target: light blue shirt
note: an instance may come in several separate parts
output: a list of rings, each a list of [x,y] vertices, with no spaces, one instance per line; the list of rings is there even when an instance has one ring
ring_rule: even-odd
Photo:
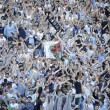
[[[106,57],[106,55],[105,54],[101,55],[99,52],[98,56],[98,60],[101,64]]]
[[[75,54],[74,53],[70,53],[71,58],[74,59],[75,59]]]
[[[34,38],[30,37],[29,40],[29,44],[35,45],[34,44]]]
[[[107,110],[107,100],[104,100],[104,103],[101,107],[100,105],[98,110]]]
[[[4,34],[6,37],[10,37],[12,32],[14,32],[14,26],[12,24],[11,26],[7,25],[4,29]]]
[[[96,46],[96,41],[97,41],[95,37],[94,36],[90,36],[90,38],[92,42],[92,46]]]

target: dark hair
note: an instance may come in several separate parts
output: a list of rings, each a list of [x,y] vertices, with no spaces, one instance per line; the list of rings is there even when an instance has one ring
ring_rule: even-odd
[[[4,15],[3,17],[2,15],[1,19],[4,20],[6,20]]]
[[[78,80],[78,76],[76,76],[75,79]]]
[[[3,93],[3,89],[0,88],[0,95],[4,94]]]
[[[6,103],[3,101],[2,100],[1,106],[3,106],[7,107]],[[1,109],[0,108],[0,110],[1,110]]]
[[[79,108],[75,108],[74,110],[79,110]]]
[[[29,99],[29,98],[32,99],[32,97],[30,96],[26,97]]]

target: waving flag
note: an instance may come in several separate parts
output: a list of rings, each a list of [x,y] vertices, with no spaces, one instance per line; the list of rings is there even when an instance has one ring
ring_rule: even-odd
[[[51,52],[53,52],[55,54],[59,53],[61,50],[60,42],[51,46],[50,47]]]
[[[60,58],[61,54],[61,43],[57,41],[48,41],[50,42],[45,42],[44,46],[44,50],[45,52],[46,58],[50,58],[55,59]]]

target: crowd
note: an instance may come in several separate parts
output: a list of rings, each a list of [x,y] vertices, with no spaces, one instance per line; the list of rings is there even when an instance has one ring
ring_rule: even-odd
[[[0,110],[110,110],[110,15],[110,0],[0,0]],[[46,45],[51,43],[58,42],[58,44],[53,45],[48,49]],[[54,55],[51,59],[50,53]],[[46,50],[50,49],[50,51]]]

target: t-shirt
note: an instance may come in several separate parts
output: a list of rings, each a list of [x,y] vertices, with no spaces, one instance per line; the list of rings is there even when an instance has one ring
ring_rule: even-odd
[[[37,32],[37,36],[41,39],[43,38],[43,33]]]
[[[4,42],[6,41],[6,38],[2,37],[4,38],[0,38],[0,47],[2,47]]]
[[[41,99],[38,99],[36,103],[36,108],[39,110],[40,110],[40,108],[42,104],[42,103]]]
[[[97,101],[99,98],[98,94],[95,94],[95,92],[93,92],[93,96]],[[95,104],[99,104],[99,102],[95,101]]]
[[[2,9],[3,5],[1,3],[0,5],[0,9]]]
[[[105,76],[105,78],[110,78],[110,74],[107,72]]]
[[[20,28],[18,30],[19,32],[19,36],[25,39],[26,37],[26,33],[24,29]]]
[[[103,38],[104,38],[106,45],[110,39],[110,36],[107,34],[103,34]]]
[[[11,25],[7,25],[4,29],[4,36],[5,34],[8,38],[9,37],[12,35],[10,34],[14,32],[14,26],[13,25],[9,26]]]
[[[1,21],[1,17],[5,15],[4,13],[2,14],[0,14],[0,19]]]
[[[0,26],[0,33],[4,34],[3,33],[4,31],[4,27]]]
[[[10,104],[11,108],[18,108],[18,104],[16,103],[12,103]]]
[[[7,93],[7,96],[10,100],[13,96],[14,98],[14,95],[10,93]]]
[[[35,45],[34,44],[34,39],[32,35],[30,35],[29,40],[29,44]]]
[[[85,27],[86,32],[89,34],[90,34],[90,28],[87,24]]]
[[[75,85],[76,93],[77,94],[81,94],[82,92],[81,83],[77,81],[76,81],[74,85]]]
[[[88,106],[89,110],[94,110],[94,108],[93,103],[92,103],[88,104]]]
[[[107,107],[108,103],[106,99],[104,99],[104,103],[101,107],[100,105],[98,110],[107,110]]]
[[[88,58],[89,58],[93,55],[94,51],[92,50],[88,50]]]
[[[34,108],[34,103],[30,102],[26,102],[26,106],[28,110],[33,110]]]
[[[28,47],[28,51],[31,55],[33,53],[33,49],[29,49]]]
[[[14,92],[17,92],[17,85],[14,83],[12,83],[12,87]]]
[[[81,40],[77,39],[79,40],[74,41],[78,44],[77,45],[79,48],[82,47]]]
[[[108,26],[104,29],[103,29],[108,23],[108,21],[102,21],[101,25],[102,27],[102,34],[104,34],[108,28]]]
[[[87,97],[87,99],[90,94],[90,89],[88,87],[84,87],[85,93],[85,94]]]
[[[92,46],[95,46],[96,44],[96,38],[93,36],[90,37],[90,38],[92,42]]]

